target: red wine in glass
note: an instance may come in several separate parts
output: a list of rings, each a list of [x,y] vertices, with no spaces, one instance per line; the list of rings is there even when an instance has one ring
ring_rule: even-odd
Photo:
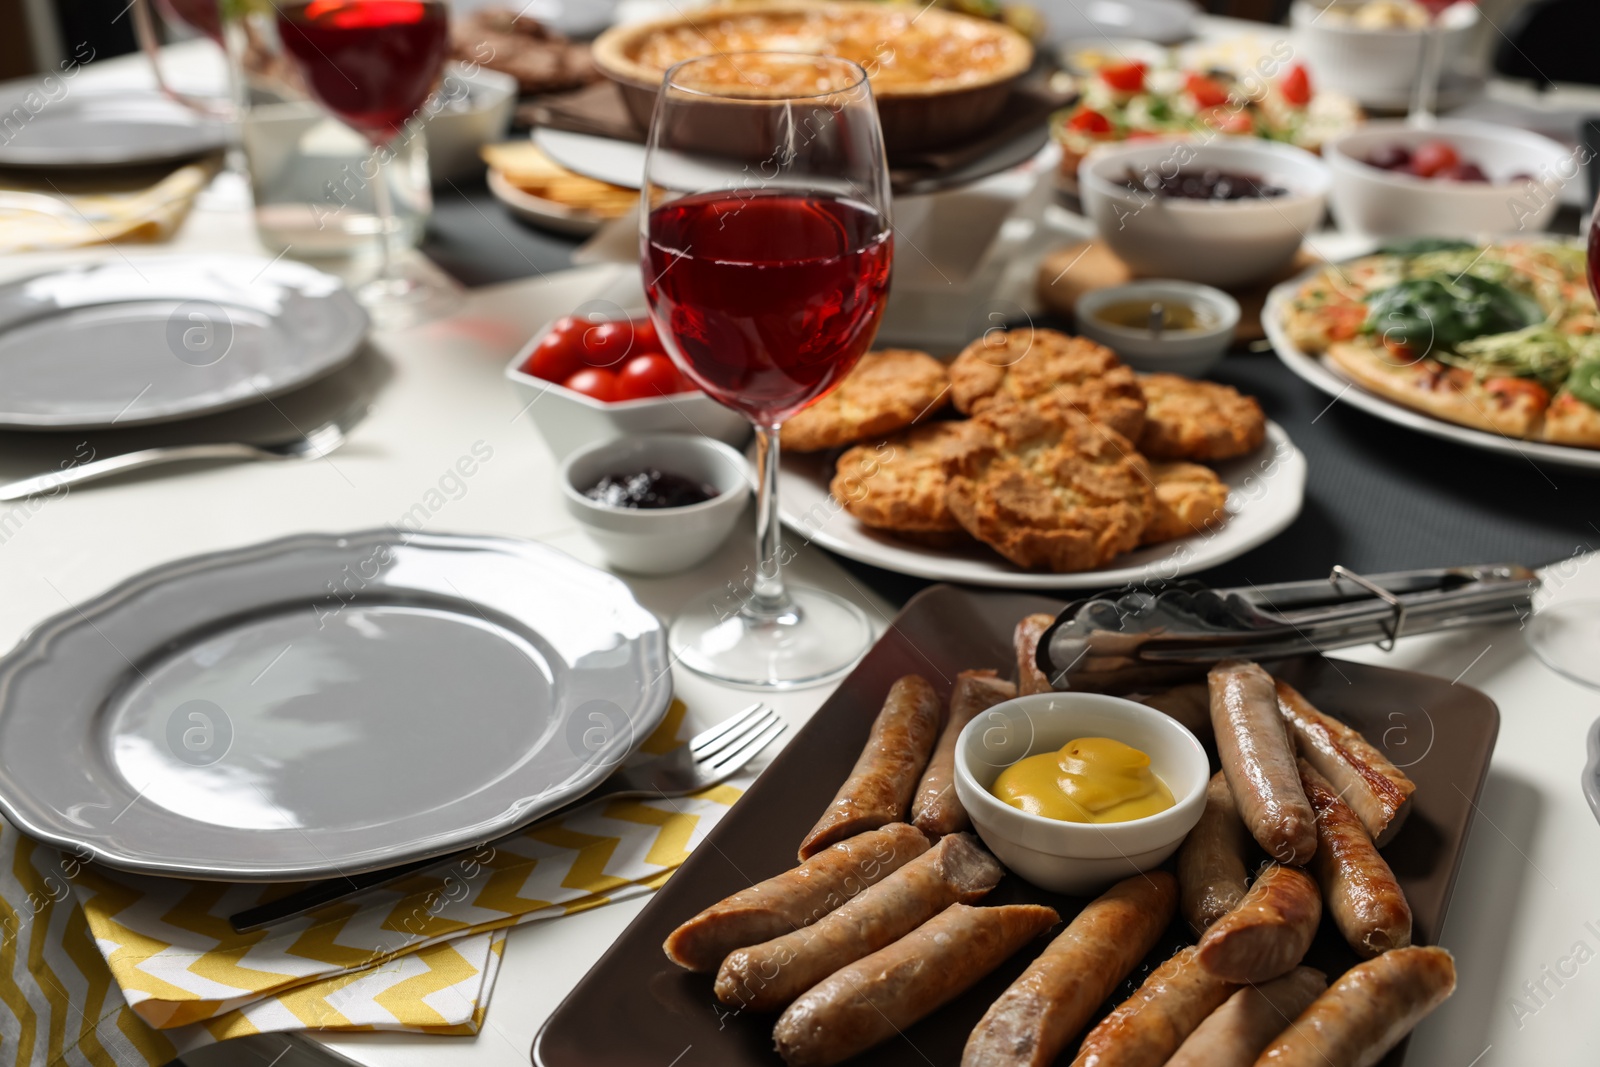
[[[445,4],[431,0],[314,0],[279,7],[278,24],[282,45],[304,75],[311,94],[329,110],[378,145],[387,144],[425,103],[448,53],[448,13]]]
[[[178,23],[203,34],[220,45],[222,41],[221,21],[218,0],[156,0],[162,16],[169,21]]]
[[[889,282],[893,240],[883,216],[875,209],[846,199],[777,191],[748,194],[725,192],[682,197],[655,209],[648,222],[645,255],[647,295],[665,341],[686,373],[712,397],[764,426],[774,426],[831,388],[856,364],[876,332]]]

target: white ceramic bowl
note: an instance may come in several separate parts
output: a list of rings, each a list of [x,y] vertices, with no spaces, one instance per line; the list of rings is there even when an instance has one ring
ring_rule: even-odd
[[[749,421],[698,390],[666,397],[606,403],[534,376],[520,369],[550,328],[551,323],[539,330],[505,368],[505,377],[516,386],[525,408],[525,418],[531,419],[558,461],[582,446],[595,442],[652,433],[699,434],[740,447],[752,434]]]
[[[559,468],[560,483],[566,507],[615,568],[645,575],[671,574],[691,568],[714,553],[736,525],[748,501],[754,478],[744,457],[725,443],[697,435],[662,433],[593,443],[569,454]],[[583,491],[608,474],[631,473],[651,467],[709,484],[718,494],[704,503],[674,508],[637,509],[612,507],[587,498]]]
[[[1184,281],[1150,280],[1088,291],[1078,300],[1074,310],[1077,332],[1111,348],[1128,364],[1139,371],[1173,373],[1192,377],[1204,374],[1222,359],[1232,342],[1241,312],[1238,302],[1228,294],[1210,286]],[[1195,329],[1167,329],[1159,334],[1098,319],[1097,311],[1126,301],[1158,301],[1195,307],[1202,322]]]
[[[1402,236],[1474,237],[1484,234],[1543,231],[1551,223],[1560,205],[1559,186],[1566,181],[1583,181],[1576,151],[1531,131],[1465,120],[1442,120],[1430,129],[1412,128],[1401,121],[1373,122],[1324,146],[1324,153],[1333,176],[1332,209],[1341,230],[1373,237]],[[1373,167],[1364,161],[1378,149],[1398,144],[1413,149],[1427,140],[1448,140],[1465,160],[1479,164],[1493,181],[1475,183],[1423,178]],[[1509,181],[1516,174],[1529,174],[1541,182],[1537,191]]]
[[[1201,816],[1210,767],[1201,743],[1183,726],[1159,711],[1121,698],[1088,693],[1049,693],[1014,698],[982,713],[964,728],[957,741],[956,792],[984,843],[1009,870],[1042,889],[1073,895],[1092,895],[1119,880],[1159,865],[1176,850]],[[1058,749],[1073,739],[1090,736],[1108,737],[1140,749],[1151,757],[1153,771],[1167,784],[1177,803],[1170,809],[1142,819],[1110,824],[1077,824],[1033,815],[1000,801],[988,791],[1002,770],[1024,757]]]
[[[515,77],[482,67],[474,69],[467,64],[449,63],[446,68],[441,90],[449,104],[425,119],[426,139],[431,183],[435,185],[483,173],[485,164],[480,154],[483,145],[505,139],[517,100],[518,86]]]
[[[1138,275],[1203,282],[1220,288],[1265,280],[1289,265],[1305,236],[1317,229],[1323,219],[1330,180],[1326,166],[1315,155],[1293,146],[1251,138],[1217,136],[1211,140],[1142,140],[1098,147],[1079,166],[1079,182],[1085,213],[1095,222],[1099,236]],[[1203,201],[1161,197],[1125,186],[1128,170],[1167,173],[1213,168],[1254,175],[1289,192],[1269,200]]]
[[[1304,59],[1316,89],[1348,95],[1367,108],[1403,109],[1408,106],[1414,76],[1421,64],[1425,31],[1418,29],[1365,29],[1340,22],[1323,14],[1322,5],[1299,0],[1290,7],[1290,23],[1296,54]],[[1440,23],[1441,69],[1448,72],[1458,68],[1479,25],[1481,16],[1475,3],[1459,3],[1448,9]]]

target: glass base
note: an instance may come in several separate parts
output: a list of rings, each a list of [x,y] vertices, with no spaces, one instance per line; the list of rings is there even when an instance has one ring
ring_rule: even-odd
[[[440,284],[435,280],[411,275],[402,268],[395,277],[377,277],[356,288],[356,296],[369,313],[376,328],[386,330],[419,325],[449,316],[461,307],[462,295],[458,288]]]
[[[847,600],[811,587],[788,588],[792,611],[775,619],[762,619],[741,613],[728,614],[732,606],[726,596],[718,595],[699,601],[673,621],[668,640],[676,661],[700,674],[734,685],[756,688],[789,689],[824,683],[849,670],[869,648],[875,635],[866,613]]]
[[[1546,666],[1571,680],[1600,689],[1600,604],[1600,600],[1583,600],[1537,612],[1528,624],[1525,636],[1529,647]]]

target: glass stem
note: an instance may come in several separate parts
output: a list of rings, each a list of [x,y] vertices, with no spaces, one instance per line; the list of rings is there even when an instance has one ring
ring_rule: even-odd
[[[396,260],[393,244],[397,237],[398,230],[393,201],[383,158],[387,145],[377,145],[374,150],[371,160],[374,211],[379,225],[379,249],[380,259],[377,277],[378,283],[386,285],[394,281]]]
[[[745,608],[745,614],[763,620],[775,619],[791,612],[793,608],[784,586],[781,574],[781,526],[778,509],[779,426],[756,426],[758,495],[757,500],[757,559],[751,598]]]

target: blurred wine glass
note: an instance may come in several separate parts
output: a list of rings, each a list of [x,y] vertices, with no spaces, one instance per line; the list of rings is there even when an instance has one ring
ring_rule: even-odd
[[[417,323],[437,315],[454,304],[454,293],[425,276],[411,276],[400,270],[402,228],[397,221],[385,168],[394,155],[391,146],[416,116],[439,80],[449,49],[449,11],[443,0],[314,0],[277,6],[276,24],[283,51],[298,73],[308,94],[336,117],[366,138],[374,150],[363,177],[372,189],[379,233],[380,267],[377,277],[356,291],[380,327],[393,328]]]

